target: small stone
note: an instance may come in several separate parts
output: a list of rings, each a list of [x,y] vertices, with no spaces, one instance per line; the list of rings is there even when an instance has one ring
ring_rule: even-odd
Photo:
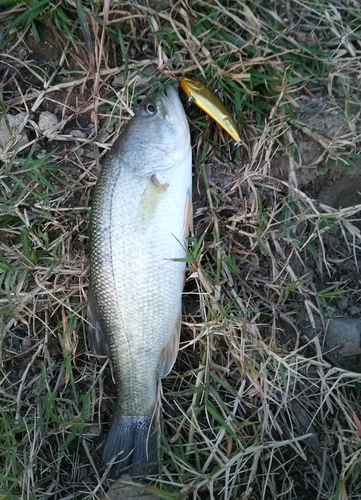
[[[26,133],[23,129],[24,124],[28,116],[26,112],[21,112],[15,115],[11,115],[9,114],[5,116],[4,115],[0,116],[0,155],[8,153],[12,151],[17,151],[21,147],[26,145],[29,141],[28,137]]]
[[[83,437],[86,437],[90,439],[100,436],[101,432],[101,427],[98,425],[90,425],[85,427],[82,434],[83,434]]]
[[[149,82],[154,79],[157,72],[158,72],[158,68],[156,64],[152,63],[146,66],[139,71],[135,71],[130,75],[133,84],[135,88],[141,89],[145,89],[149,86]],[[113,80],[112,85],[115,86],[124,86],[126,82],[123,72],[122,74],[116,75]]]
[[[173,69],[177,69],[181,68],[184,64],[184,60],[181,54],[179,53],[176,54],[170,57],[169,64],[169,66]]]
[[[8,115],[8,117],[9,125],[18,129],[22,126],[27,118],[27,113],[25,112],[20,112],[15,115]]]
[[[81,138],[86,138],[87,136],[88,135],[84,132],[80,130],[76,129],[77,130],[72,130],[69,135],[73,135],[71,136]]]
[[[347,318],[338,318],[330,321],[326,332],[323,350],[329,360],[338,366],[347,370],[361,373],[361,320],[359,319]]]
[[[143,489],[141,484],[132,483],[132,478],[128,475],[122,475],[117,481],[113,483],[107,493],[106,500],[133,500],[137,499],[146,500],[157,500],[158,497],[149,494]]]
[[[12,330],[10,338],[10,346],[11,351],[18,353],[23,349],[23,340],[26,334],[22,328],[20,327],[16,327],[12,329]]]
[[[97,139],[97,142],[102,143],[107,143],[108,138],[110,137],[110,133],[112,129],[109,127],[108,131],[106,130],[105,129]]]
[[[47,150],[45,149],[43,149],[39,151],[36,156],[39,159],[41,159],[45,157],[47,153]]]
[[[348,311],[351,316],[355,316],[359,314],[360,314],[361,310],[361,308],[357,306],[351,306],[348,310]]]
[[[24,351],[30,350],[33,345],[33,342],[31,338],[29,337],[25,337],[27,338],[24,338],[22,346]]]
[[[94,159],[98,156],[97,155],[94,151],[88,150],[90,151],[86,151],[84,156],[87,158]]]
[[[113,78],[112,86],[123,86],[125,82],[125,77],[124,73],[122,73],[117,75]]]
[[[349,303],[349,299],[346,297],[342,297],[337,303],[337,307],[339,310],[344,311],[348,308]]]
[[[38,122],[38,126],[41,132],[46,132],[48,131],[54,127],[59,123],[59,121],[55,114],[52,113],[47,111],[43,111],[39,116]]]

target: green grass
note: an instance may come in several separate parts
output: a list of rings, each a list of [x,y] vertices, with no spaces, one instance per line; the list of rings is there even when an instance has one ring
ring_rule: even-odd
[[[291,500],[357,500],[361,496],[359,438],[353,413],[361,419],[359,402],[361,375],[329,365],[321,350],[326,321],[341,314],[336,305],[343,297],[358,306],[359,207],[329,208],[316,202],[319,190],[340,177],[358,172],[361,131],[357,120],[360,112],[359,65],[360,12],[354,4],[321,2],[262,3],[242,0],[180,2],[156,12],[148,7],[116,3],[77,1],[0,1],[2,31],[1,112],[15,115],[22,110],[29,114],[24,128],[29,143],[19,150],[7,143],[0,153],[0,499],[101,499],[110,484],[97,470],[115,392],[108,363],[101,366],[86,349],[86,304],[88,281],[88,217],[93,187],[107,151],[145,96],[191,72],[219,93],[241,129],[244,146],[234,154],[231,138],[195,106],[189,109],[181,92],[189,119],[194,156],[194,232],[189,239],[181,347],[174,369],[162,383],[161,447],[163,474],[144,489],[150,494],[167,500],[188,496],[196,499]],[[55,112],[60,126],[51,136],[37,128],[40,112]],[[49,53],[38,56],[37,50],[49,46]],[[73,130],[81,130],[83,137],[71,135]]]

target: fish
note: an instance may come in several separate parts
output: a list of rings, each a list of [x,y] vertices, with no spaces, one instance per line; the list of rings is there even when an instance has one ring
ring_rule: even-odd
[[[125,472],[134,477],[143,478],[159,470],[157,420],[157,395],[159,380],[170,372],[178,354],[181,325],[182,301],[187,255],[186,241],[192,224],[192,152],[188,122],[176,88],[168,86],[145,99],[110,150],[97,180],[91,207],[89,230],[90,277],[88,299],[89,349],[100,358],[110,356],[116,388],[116,397],[112,417],[101,460],[101,469],[108,471],[109,479],[116,479]]]
[[[202,82],[192,75],[185,75],[181,78],[180,83],[181,87],[188,97],[190,104],[194,103],[220,125],[234,140],[237,147],[242,144],[242,138],[236,123],[232,116],[220,99],[204,84]]]

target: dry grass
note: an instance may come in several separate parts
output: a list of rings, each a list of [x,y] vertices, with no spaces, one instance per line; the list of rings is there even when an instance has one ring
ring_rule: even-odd
[[[337,311],[337,299],[346,295],[357,304],[360,243],[360,205],[336,210],[314,200],[320,186],[341,172],[359,166],[360,132],[360,14],[356,3],[293,2],[278,5],[230,0],[226,2],[180,1],[157,13],[152,8],[121,3],[42,2],[45,8],[32,19],[34,3],[9,5],[14,17],[0,13],[8,28],[4,33],[1,71],[2,111],[13,115],[24,111],[23,119],[1,151],[0,190],[0,301],[1,326],[0,445],[0,497],[11,499],[101,499],[109,484],[97,471],[114,390],[108,365],[100,367],[86,351],[87,223],[92,190],[105,154],[145,94],[168,82],[177,83],[183,73],[191,71],[221,91],[225,102],[243,128],[244,148],[232,159],[232,141],[198,110],[189,111],[194,149],[194,181],[195,235],[190,244],[181,348],[175,368],[161,386],[163,474],[148,490],[160,498],[271,500],[356,500],[360,498],[360,409],[361,375],[332,366],[323,352],[323,335],[327,322]],[[39,112],[54,111],[60,121],[49,130],[39,129]],[[36,42],[36,37],[51,46],[46,61]],[[22,146],[13,152],[22,129],[28,133]],[[313,116],[321,115],[317,128]]]

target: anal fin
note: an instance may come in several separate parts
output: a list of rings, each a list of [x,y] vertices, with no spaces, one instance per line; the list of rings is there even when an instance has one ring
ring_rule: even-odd
[[[188,191],[186,201],[184,216],[183,229],[183,238],[185,238],[191,233],[192,235],[193,231],[193,209],[191,193],[192,192]]]
[[[168,341],[161,351],[161,354],[158,371],[159,377],[164,377],[168,375],[172,368],[177,357],[179,349],[180,334],[181,328],[181,312],[177,319],[176,323],[174,327],[171,335]]]

